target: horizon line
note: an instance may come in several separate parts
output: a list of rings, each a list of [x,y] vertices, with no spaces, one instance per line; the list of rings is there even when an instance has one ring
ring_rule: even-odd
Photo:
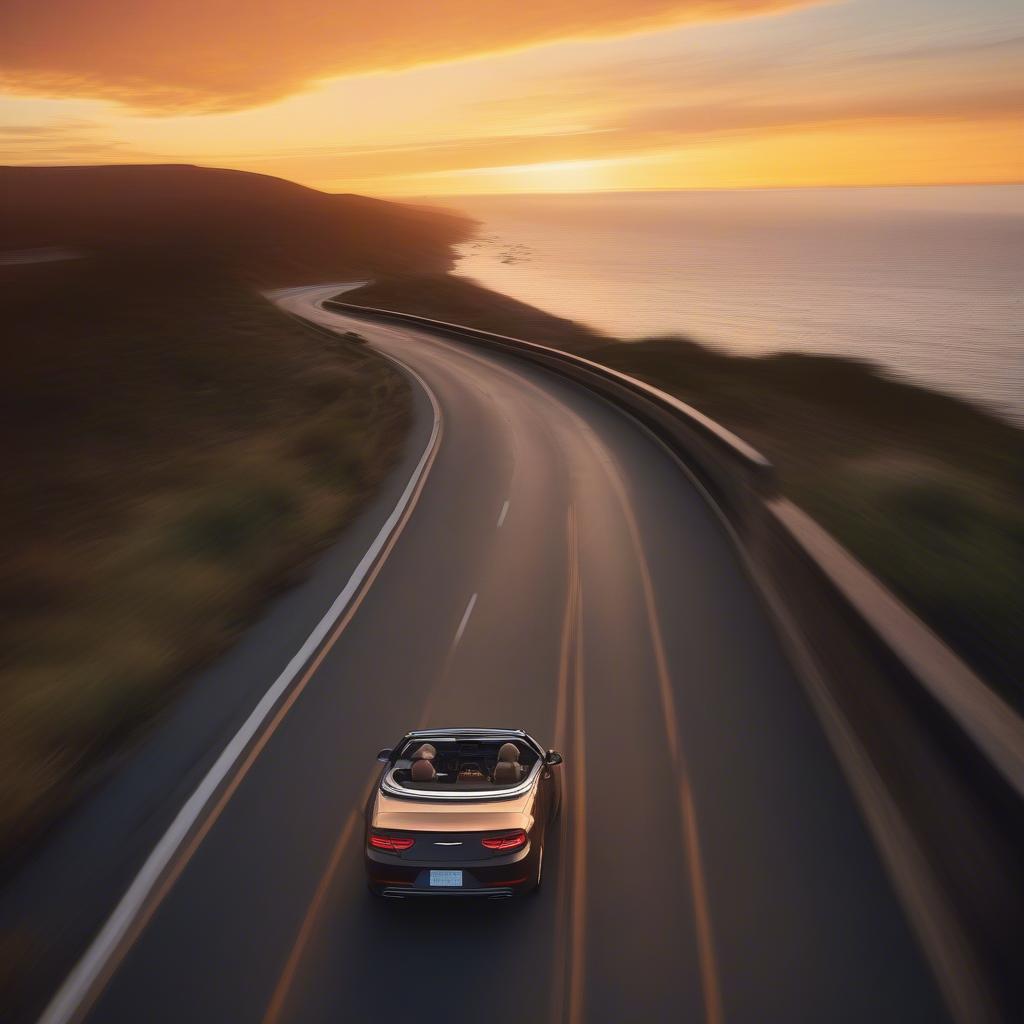
[[[1024,179],[1016,180],[984,180],[949,182],[905,182],[740,186],[699,186],[657,187],[626,189],[609,188],[601,189],[529,190],[507,191],[426,193],[400,193],[372,194],[374,198],[390,200],[446,198],[495,197],[524,196],[549,197],[578,195],[621,194],[647,194],[693,192],[741,192],[798,191],[848,189],[945,188],[974,187],[1024,187]]]

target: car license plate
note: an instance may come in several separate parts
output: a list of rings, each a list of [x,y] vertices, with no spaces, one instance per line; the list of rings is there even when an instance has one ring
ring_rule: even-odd
[[[460,870],[430,870],[430,887],[461,887],[463,883],[463,872]]]

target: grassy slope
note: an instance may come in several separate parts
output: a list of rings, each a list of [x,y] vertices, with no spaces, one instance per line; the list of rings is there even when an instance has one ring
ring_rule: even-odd
[[[459,279],[447,277],[443,288],[396,278],[344,295],[347,301],[408,311],[461,323],[464,311],[473,311],[473,326],[570,348],[674,393],[746,438],[777,464],[783,491],[808,510],[904,598],[981,672],[1019,705],[1024,705],[1024,635],[1018,626],[1024,615],[1024,433],[964,402],[885,377],[870,365],[836,357],[789,354],[758,358],[735,357],[674,337],[625,343],[602,337],[578,325],[573,332],[563,321]]]
[[[176,674],[224,646],[266,591],[341,526],[381,477],[399,449],[408,416],[408,387],[389,365],[354,342],[333,343],[292,322],[253,292],[228,281],[178,279],[171,293],[163,276],[83,261],[18,269],[20,289],[6,292],[0,314],[13,327],[2,357],[8,395],[0,437],[4,465],[0,501],[0,759],[0,836],[6,845],[27,834],[72,795],[71,782],[88,766],[160,707]],[[59,302],[31,307],[34,291],[58,285]],[[126,307],[114,277],[131,289]]]
[[[289,320],[252,287],[370,276],[386,270],[444,270],[465,221],[359,197],[330,196],[264,176],[186,167],[0,168],[0,235],[4,249],[59,246],[85,252],[83,260],[0,267],[0,361],[5,392],[0,428],[0,629],[0,854],[31,834],[74,795],[76,780],[162,705],[182,670],[223,647],[264,597],[341,526],[375,485],[399,450],[409,415],[408,387],[390,366],[357,343],[331,341]]]

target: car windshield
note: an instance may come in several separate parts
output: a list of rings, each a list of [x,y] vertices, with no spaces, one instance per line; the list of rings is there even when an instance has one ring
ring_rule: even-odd
[[[401,746],[390,776],[395,783],[405,789],[426,792],[500,791],[517,785],[528,777],[540,757],[531,744],[520,737],[418,737],[408,740]]]

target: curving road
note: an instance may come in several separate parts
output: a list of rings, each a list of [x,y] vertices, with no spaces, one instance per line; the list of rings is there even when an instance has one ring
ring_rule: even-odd
[[[389,1020],[628,1022],[935,1022],[946,1018],[940,999],[830,751],[723,525],[665,451],[616,410],[537,369],[411,330],[352,323],[315,305],[336,287],[290,291],[277,300],[287,309],[342,330],[354,328],[416,372],[417,423],[410,444],[423,450],[435,427],[434,395],[440,422],[411,511],[355,607],[335,632],[213,817],[207,820],[116,958],[86,1017],[95,1023]],[[566,755],[561,834],[548,855],[541,894],[512,904],[393,904],[370,900],[361,878],[361,814],[378,750],[409,729],[429,725],[522,726]]]

